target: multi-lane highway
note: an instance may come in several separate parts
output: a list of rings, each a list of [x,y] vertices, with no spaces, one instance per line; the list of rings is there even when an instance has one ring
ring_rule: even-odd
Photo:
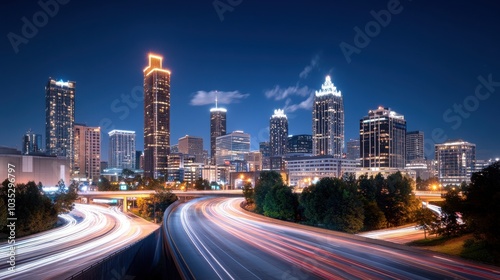
[[[431,279],[500,279],[500,268],[482,265],[428,251],[418,250],[401,245],[352,235],[333,233],[329,231],[270,219],[250,213],[240,208],[241,198],[201,198],[179,205],[168,217],[166,227],[171,236],[174,248],[189,278],[204,279]]]
[[[17,239],[15,244],[16,248],[16,262],[15,271],[8,271],[9,264],[3,261],[0,265],[0,279],[64,279],[95,262],[154,231],[158,226],[135,217],[123,214],[117,207],[110,208],[94,205],[75,204],[75,208],[70,214],[62,215],[66,222],[64,226],[42,233],[28,237]],[[10,245],[2,242],[0,249],[2,253],[7,252]]]

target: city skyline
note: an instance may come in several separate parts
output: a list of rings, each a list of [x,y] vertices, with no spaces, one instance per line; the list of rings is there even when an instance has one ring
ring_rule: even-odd
[[[315,2],[310,4],[311,14],[306,14],[307,22],[281,24],[271,16],[279,11],[287,15],[299,15],[304,4],[292,3],[286,7],[273,3],[263,5],[245,2],[226,13],[222,22],[211,5],[188,14],[187,18],[192,21],[193,27],[171,26],[168,17],[152,10],[152,5],[120,4],[115,8],[147,27],[157,20],[173,39],[166,40],[157,35],[158,28],[140,33],[127,23],[122,28],[114,24],[116,41],[105,39],[109,28],[101,31],[98,26],[122,17],[109,12],[114,6],[102,4],[91,29],[97,34],[90,40],[75,35],[65,44],[46,49],[42,58],[36,50],[58,38],[71,28],[78,32],[83,27],[74,24],[74,15],[84,23],[91,19],[81,16],[93,13],[86,5],[72,2],[60,7],[59,12],[26,44],[20,44],[17,54],[7,38],[1,48],[6,55],[3,72],[8,104],[23,104],[30,114],[16,117],[14,122],[8,116],[16,116],[14,108],[6,108],[1,117],[8,131],[0,145],[21,149],[21,136],[30,128],[37,133],[44,131],[43,122],[34,116],[43,116],[43,85],[49,77],[65,81],[75,81],[78,85],[75,97],[75,122],[101,127],[103,134],[113,129],[137,130],[137,148],[142,146],[142,101],[136,101],[142,83],[140,70],[144,67],[146,54],[152,52],[161,54],[172,73],[172,140],[187,134],[202,137],[208,151],[209,129],[206,124],[209,118],[209,98],[216,89],[221,93],[219,103],[228,109],[228,131],[243,130],[251,135],[251,150],[257,150],[259,142],[268,140],[268,112],[275,108],[283,108],[289,119],[289,134],[310,134],[310,93],[318,90],[325,76],[330,74],[334,83],[345,93],[345,139],[359,138],[358,121],[370,109],[382,105],[405,115],[409,130],[423,130],[427,140],[442,144],[447,139],[461,138],[477,145],[477,158],[491,158],[500,156],[500,149],[494,141],[499,132],[493,127],[492,134],[478,123],[487,123],[500,97],[494,91],[500,78],[497,49],[498,45],[498,27],[492,19],[495,9],[487,4],[461,4],[450,7],[440,2],[434,9],[444,18],[432,19],[430,23],[415,20],[425,12],[425,3],[404,3],[401,13],[392,15],[391,22],[370,39],[370,44],[351,55],[349,64],[339,45],[344,42],[354,47],[355,27],[363,29],[373,18],[369,12],[385,9],[385,3],[336,4]],[[27,7],[12,2],[1,31],[21,34],[23,15],[31,20],[34,13],[42,9],[35,3]],[[250,32],[249,16],[256,13],[262,16],[254,28],[273,26],[270,31]],[[191,10],[186,3],[173,3],[171,8],[176,14]],[[9,70],[28,61],[31,67],[22,74]],[[428,26],[438,26],[442,33],[424,34]],[[134,18],[136,12],[151,11],[151,19],[141,16]],[[113,53],[105,50],[118,45],[128,46]],[[102,157],[106,160],[108,143],[102,142]],[[470,19],[463,16],[473,10],[478,15]],[[433,148],[427,147],[426,156],[433,157]],[[333,21],[320,20],[331,13]],[[205,35],[206,29],[212,30],[213,38]],[[202,37],[208,44],[198,44]],[[355,15],[349,18],[341,14],[346,13]]]

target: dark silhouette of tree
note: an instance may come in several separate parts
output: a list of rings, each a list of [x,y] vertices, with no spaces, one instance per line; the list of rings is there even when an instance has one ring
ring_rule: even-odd
[[[111,183],[106,177],[102,176],[100,176],[98,184],[98,190],[101,191],[118,191],[119,187],[116,183],[116,185],[111,184]]]
[[[465,189],[463,193],[465,197],[462,211],[465,222],[468,228],[474,233],[475,237],[484,240],[488,245],[500,248],[500,162],[496,162],[479,172],[473,173],[470,184]]]
[[[210,189],[210,185],[208,181],[209,180],[203,179],[200,176],[195,182],[194,188],[197,190],[206,190]]]
[[[465,228],[461,220],[460,213],[463,207],[463,198],[459,195],[459,191],[454,189],[450,189],[444,196],[444,201],[441,208],[440,226],[438,230],[438,234],[445,236],[459,236],[464,232]]]
[[[433,213],[430,209],[424,206],[423,206],[416,211],[416,219],[417,227],[424,230],[424,239],[427,239],[427,233],[431,234],[436,232],[439,223],[437,215]]]
[[[268,192],[271,190],[272,186],[279,185],[284,185],[282,178],[280,174],[274,171],[262,171],[255,185],[255,212],[258,213],[263,214],[264,210],[263,207],[265,202],[265,198]]]
[[[263,209],[264,211],[264,215],[269,217],[274,218],[285,220],[295,220],[297,215],[298,199],[290,187],[283,185],[275,184],[277,185],[272,186],[265,196]]]

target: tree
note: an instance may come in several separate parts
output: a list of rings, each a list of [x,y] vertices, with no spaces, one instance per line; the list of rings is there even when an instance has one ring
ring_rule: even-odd
[[[250,182],[246,182],[243,187],[243,194],[245,198],[247,204],[253,204],[255,200],[254,201],[254,197],[255,193],[251,183]]]
[[[109,180],[105,177],[104,176],[100,176],[98,184],[98,190],[101,191],[117,191],[119,187],[117,186],[119,185],[112,185]]]
[[[285,220],[295,220],[297,212],[298,202],[297,196],[293,193],[292,188],[287,186],[283,185],[276,184],[268,191],[265,197],[263,208],[265,216]]]
[[[420,207],[416,212],[416,217],[417,227],[424,230],[424,239],[427,239],[427,232],[434,233],[436,229],[436,225],[439,223],[437,217],[429,208],[425,207]]]
[[[468,228],[473,232],[476,237],[485,241],[488,245],[495,246],[500,246],[500,162],[496,162],[479,172],[473,173],[470,184],[465,189],[463,193],[465,197],[463,204],[463,218]]]
[[[73,182],[68,188],[68,190],[60,191],[57,192],[55,197],[54,200],[54,206],[58,214],[65,213],[67,213],[73,210],[74,202],[78,197],[78,195],[77,190],[78,186],[76,182]]]
[[[284,185],[282,178],[280,174],[274,171],[262,171],[255,185],[255,212],[261,214],[264,212],[263,205],[264,207],[265,198],[267,194],[274,185]]]
[[[464,232],[464,226],[460,217],[463,206],[463,201],[460,195],[458,190],[450,189],[444,196],[444,202],[441,207],[440,228],[439,226],[438,232],[440,235],[449,236],[458,236]]]
[[[195,181],[195,185],[194,186],[196,190],[205,190],[210,189],[210,185],[208,181],[209,180],[203,179],[200,177]]]

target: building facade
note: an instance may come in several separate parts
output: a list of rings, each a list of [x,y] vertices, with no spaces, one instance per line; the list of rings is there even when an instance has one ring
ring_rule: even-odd
[[[274,114],[270,117],[270,142],[269,140],[270,146],[270,157],[278,156],[282,156],[286,154],[287,141],[288,135],[288,122],[287,117],[282,109],[274,110]]]
[[[48,155],[54,155],[60,157],[66,157],[70,163],[70,169],[72,168],[73,156],[72,154],[74,150],[73,145],[73,128],[75,116],[75,99],[76,83],[73,81],[64,82],[55,80],[50,77],[45,88],[45,99],[46,103],[45,110],[45,126],[46,148],[45,150]]]
[[[412,131],[406,133],[406,161],[409,162],[416,160],[423,160],[425,159],[424,152],[424,132],[422,131]]]
[[[145,177],[156,178],[164,177],[167,172],[167,158],[169,153],[170,143],[170,82],[171,72],[162,66],[163,57],[149,53],[149,65],[143,70],[144,74],[144,173]]]
[[[435,144],[435,159],[437,160],[438,178],[440,182],[443,186],[450,185],[459,185],[463,182],[469,183],[473,172],[475,171],[476,151],[476,145],[459,139],[457,140],[450,140],[441,144]]]
[[[317,180],[327,177],[337,177],[337,178],[351,174],[354,175],[357,169],[357,160],[340,159],[330,155],[323,155],[325,156],[293,157],[285,158],[286,172],[287,170],[291,186],[297,186],[302,188],[311,185]]]
[[[26,155],[33,154],[41,154],[42,152],[42,136],[43,135],[34,133],[30,130],[23,135],[22,144],[22,153]]]
[[[216,141],[217,137],[221,136],[226,135],[226,118],[227,110],[224,108],[219,108],[217,105],[217,96],[216,98],[216,104],[215,108],[210,109],[210,151],[211,163],[215,165],[216,159]]]
[[[344,107],[342,94],[334,85],[331,80],[330,76],[327,76],[321,90],[316,91],[313,106],[312,118],[313,136],[312,134],[313,146],[313,155],[331,155],[336,158],[342,158],[344,151]]]
[[[406,122],[403,115],[398,114],[388,108],[380,107],[375,110],[370,110],[367,116],[360,120],[360,152],[362,163],[362,167],[371,169],[386,168],[404,169],[406,164],[405,162],[406,158],[405,152],[406,138]]]
[[[200,137],[196,137],[187,135],[178,139],[178,151],[181,153],[188,155],[193,155],[195,158],[195,162],[198,163],[202,163],[204,162],[203,139]]]
[[[270,143],[266,141],[264,142],[260,142],[259,145],[259,150],[262,156],[262,170],[270,170],[271,167],[270,162]]]
[[[109,137],[109,153],[108,164],[109,168],[134,169],[139,169],[136,165],[136,136],[135,131],[121,130],[113,130],[108,133]]]
[[[236,131],[216,138],[216,165],[226,165],[233,161],[244,161],[245,157],[250,151],[250,135],[241,131]]]
[[[347,159],[358,160],[361,158],[360,151],[360,140],[358,139],[349,139],[351,140],[347,141],[347,150],[346,157]]]
[[[73,128],[74,142],[74,160],[72,173],[74,178],[83,179],[90,179],[97,183],[98,177],[99,179],[101,169],[100,165],[101,161],[101,132],[100,127],[91,127],[81,124],[74,124]]]
[[[312,155],[312,135],[309,135],[304,134],[300,135],[292,135],[288,136],[287,143],[287,153],[286,153],[288,157],[291,156],[297,155],[298,156],[303,156]]]

